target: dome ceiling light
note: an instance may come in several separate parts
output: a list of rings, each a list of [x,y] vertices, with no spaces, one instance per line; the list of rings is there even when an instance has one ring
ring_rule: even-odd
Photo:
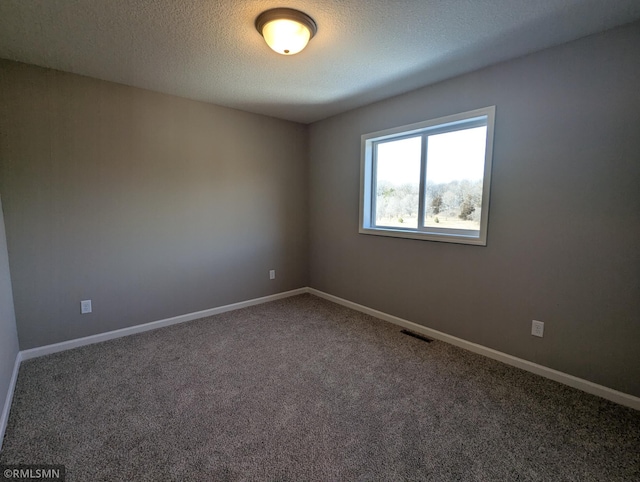
[[[317,33],[317,26],[314,20],[306,14],[297,10],[286,8],[276,8],[265,11],[256,18],[255,26],[258,31],[264,38],[269,47],[276,52],[283,55],[293,55],[303,50],[309,41]]]

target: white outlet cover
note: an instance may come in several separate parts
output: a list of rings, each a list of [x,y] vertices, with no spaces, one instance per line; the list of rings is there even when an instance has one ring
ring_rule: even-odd
[[[531,335],[539,337],[543,337],[544,333],[544,322],[539,321],[535,320],[532,320],[532,324]]]
[[[81,301],[81,314],[85,314],[93,312],[92,311],[92,307],[91,300],[85,300]]]
[[[269,272],[269,276],[271,280],[275,279],[276,275],[276,274],[275,270],[270,270]]]

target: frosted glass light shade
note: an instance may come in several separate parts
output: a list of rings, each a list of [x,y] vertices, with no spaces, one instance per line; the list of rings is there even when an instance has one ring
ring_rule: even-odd
[[[317,26],[311,17],[303,13],[296,10],[284,8],[278,8],[264,12],[258,16],[255,23],[256,29],[260,32],[271,49],[280,54],[285,55],[293,55],[303,50],[309,41],[315,34],[317,30]]]
[[[305,48],[310,38],[310,30],[305,26],[292,20],[283,19],[268,22],[263,28],[262,33],[266,42],[272,50],[284,55],[292,55],[297,53]]]

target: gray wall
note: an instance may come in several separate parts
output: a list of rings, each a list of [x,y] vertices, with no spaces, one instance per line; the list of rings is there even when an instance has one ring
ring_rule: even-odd
[[[2,206],[0,200],[0,448],[2,445],[2,436],[3,436],[1,416],[5,408],[5,403],[18,351],[18,340],[16,327],[11,282]]]
[[[0,174],[20,347],[26,349],[310,285],[318,289],[640,397],[640,222],[640,135],[640,89],[640,23],[434,85],[317,123],[310,127],[22,64],[0,61]],[[360,134],[489,105],[497,105],[496,131],[488,246],[481,247],[358,235]],[[529,335],[531,319],[546,321],[544,339]],[[92,298],[95,313],[80,316],[79,300]],[[276,281],[267,280],[270,267],[279,270]]]
[[[338,296],[621,391],[640,396],[640,61],[640,24],[636,24],[488,68],[315,123],[310,129],[310,286]],[[491,105],[497,105],[488,245],[483,247],[358,235],[360,140],[361,134]],[[545,321],[545,337],[541,339],[530,336],[531,319]]]
[[[308,151],[306,126],[83,77],[0,60],[0,190],[3,196],[20,349],[26,349],[303,287],[308,284]],[[80,303],[84,298],[93,300],[93,314],[80,315]],[[277,279],[270,282],[267,270],[277,269]]]

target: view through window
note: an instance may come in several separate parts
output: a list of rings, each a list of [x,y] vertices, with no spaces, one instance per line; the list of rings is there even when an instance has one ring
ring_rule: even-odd
[[[493,129],[494,107],[363,136],[363,184],[360,233],[376,234],[479,244],[486,244],[486,229]]]

